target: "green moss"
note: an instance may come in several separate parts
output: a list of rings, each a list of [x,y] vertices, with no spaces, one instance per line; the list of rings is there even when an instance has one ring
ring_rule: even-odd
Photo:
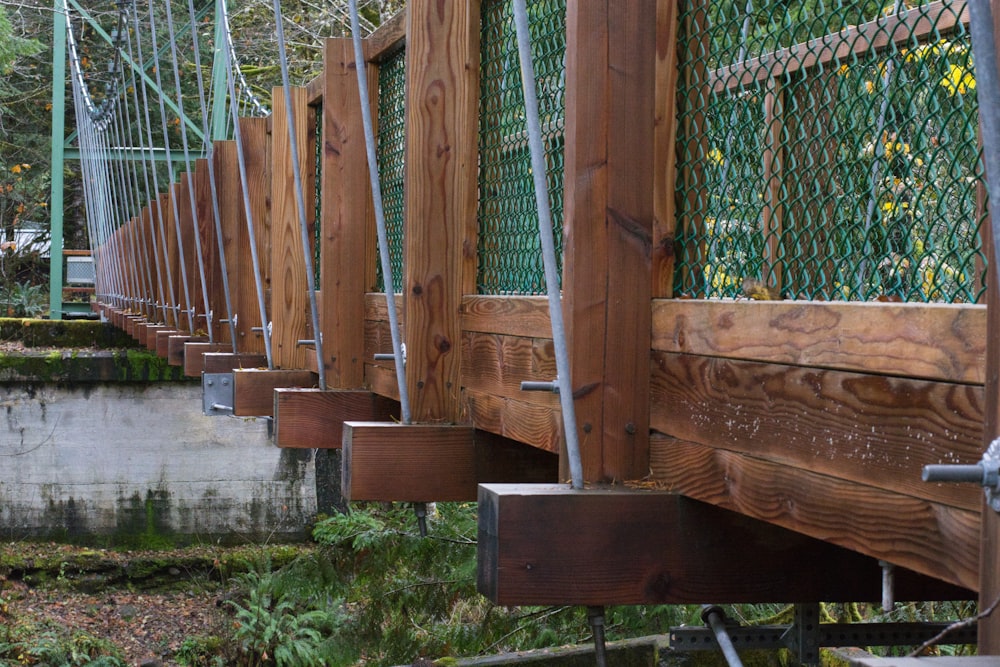
[[[8,318],[0,318],[0,341],[18,341],[29,347],[53,347],[110,349],[133,348],[137,347],[137,342],[125,332],[105,323],[87,320],[47,320]]]

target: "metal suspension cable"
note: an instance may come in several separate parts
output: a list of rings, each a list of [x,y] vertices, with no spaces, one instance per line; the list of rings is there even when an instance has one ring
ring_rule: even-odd
[[[226,38],[227,62],[229,69],[229,78],[235,85],[235,81],[239,82],[239,99],[241,105],[245,104],[252,108],[254,116],[263,117],[270,115],[270,111],[266,108],[254,93],[239,65],[239,60],[236,53],[227,11],[223,10],[221,13],[224,18],[224,31]],[[231,104],[236,104],[237,97],[230,92]]]
[[[217,243],[226,312],[226,322],[229,326],[232,349],[237,352],[237,342],[236,319],[233,309],[220,213],[213,153],[214,146],[210,132],[208,108],[205,97],[197,30],[192,30],[193,51],[200,108],[206,152],[208,157],[207,163],[214,227]],[[193,0],[188,0],[188,10],[192,25],[197,21]],[[225,100],[216,100],[216,103],[225,104]],[[208,314],[210,320],[212,315],[210,310]]]
[[[168,198],[177,238],[179,265],[185,301],[185,310],[188,322],[188,331],[194,332],[194,316],[189,286],[182,240],[183,236],[181,231],[177,198],[171,194]],[[169,133],[163,95],[158,96],[163,136],[163,140],[167,163],[172,171],[173,160],[170,148]],[[156,24],[152,2],[149,4],[150,31],[153,53],[159,52],[156,35]],[[160,67],[156,66],[154,70],[157,88],[163,90]],[[179,327],[179,312],[180,304],[176,304],[175,318]],[[172,172],[168,177],[168,185],[173,182]],[[179,76],[177,82],[179,87]]]
[[[152,235],[155,239],[159,231],[159,247],[161,255],[157,261],[157,272],[161,279],[162,309],[164,323],[169,323],[167,312],[173,312],[175,324],[179,324],[177,317],[178,302],[175,295],[172,271],[167,256],[167,240],[162,202],[159,197],[160,189],[153,146],[152,125],[149,108],[149,103],[146,86],[142,85],[142,106],[145,122],[140,125],[145,128],[149,155],[148,161],[151,166],[153,188],[150,199]],[[140,25],[138,19],[138,12],[133,12],[133,28],[136,40],[135,44],[139,62],[144,62]],[[169,152],[165,149],[167,158],[168,172],[171,170]],[[164,285],[162,273],[166,273],[166,280]],[[164,267],[162,272],[160,266],[161,258]],[[155,221],[152,213],[155,207]],[[154,199],[157,205],[152,206]]]
[[[398,319],[395,304],[394,284],[388,242],[388,235],[379,178],[379,173],[364,56],[361,35],[357,0],[349,0],[349,5],[355,62],[370,178],[376,222],[380,260],[382,268],[397,382],[399,392],[402,424],[411,424],[412,417],[405,372],[405,363]]]
[[[314,270],[310,247],[308,225],[306,214],[294,116],[293,112],[283,25],[283,18],[279,0],[273,0],[273,4],[284,95],[294,183],[295,197],[300,228],[307,282],[307,292],[309,299],[314,336],[314,342],[317,358],[317,368],[319,388],[326,389],[325,374],[325,359],[322,348],[322,342],[314,284]]]
[[[582,490],[584,483],[573,397],[570,365],[561,305],[561,299],[550,204],[547,187],[547,169],[539,115],[527,12],[525,0],[514,0],[513,5],[525,108],[525,116],[532,168],[545,277],[557,368],[557,378],[571,479],[572,488]]]
[[[199,231],[199,218],[194,177],[194,169],[191,161],[187,131],[187,115],[183,105],[183,95],[177,51],[177,43],[170,0],[164,1],[170,45],[171,61],[176,89],[177,103],[180,115],[180,129],[184,162],[187,176],[189,205],[191,210],[192,234],[200,279],[207,335],[210,342],[214,342],[213,326],[208,287],[201,244],[201,235]],[[198,317],[198,313],[194,312],[194,301],[188,301],[188,307],[191,312],[188,318]],[[192,33],[197,41],[197,29],[192,25]],[[181,248],[181,236],[179,235],[177,247]],[[188,331],[194,333],[193,325]]]
[[[143,232],[141,236],[143,254],[146,258],[147,281],[150,287],[147,302],[147,316],[153,316],[164,301],[162,278],[158,256],[158,248],[155,242],[155,233],[146,234],[146,223],[142,218],[142,202],[149,204],[149,213],[150,231],[153,231],[151,201],[156,192],[150,188],[149,163],[146,158],[142,120],[140,116],[136,78],[134,69],[129,68],[131,85],[125,88],[131,93],[135,118],[134,123],[137,133],[135,144],[139,148],[143,187],[140,205],[139,217]],[[131,31],[126,30],[129,57],[134,61],[133,54]],[[150,267],[150,261],[155,265],[155,282],[153,276],[153,271]],[[151,167],[155,169],[155,161]],[[130,123],[130,129],[134,125]]]
[[[249,194],[249,182],[246,167],[246,162],[237,108],[235,104],[231,104],[230,108],[233,121],[233,128],[237,151],[237,158],[241,183],[241,190],[246,218],[258,305],[268,368],[273,368],[270,328],[268,322],[264,289],[256,240],[253,212]],[[226,54],[227,78],[230,100],[236,100],[235,95],[231,51]],[[217,0],[222,15],[226,16],[225,0]],[[226,21],[227,39],[228,37],[228,17]]]

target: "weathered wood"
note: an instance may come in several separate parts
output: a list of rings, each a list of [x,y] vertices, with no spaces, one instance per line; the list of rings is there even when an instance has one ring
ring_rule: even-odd
[[[306,83],[305,87],[308,105],[314,106],[325,102],[325,73],[321,73]]]
[[[155,331],[162,328],[167,328],[167,325],[160,323],[152,323],[148,322],[137,325],[138,340],[141,345],[146,347],[151,350],[155,349]],[[150,347],[150,340],[151,336],[153,340],[153,345]]]
[[[265,355],[253,353],[211,352],[203,353],[204,373],[226,373],[244,369],[255,369],[266,370],[267,364]]]
[[[201,336],[193,336],[189,334],[169,336],[167,340],[167,357],[168,365],[175,366],[185,366],[185,345],[190,342],[207,342],[207,337]]]
[[[273,325],[271,342],[273,364],[276,369],[303,369],[305,364],[305,349],[296,342],[308,338],[306,317],[307,291],[310,287],[305,268],[305,259],[295,185],[284,91],[275,87],[273,97],[274,104],[272,138],[272,225],[271,268],[272,272],[271,311]],[[307,97],[304,88],[295,87],[291,92],[300,170],[305,202],[312,202],[311,187],[312,156],[308,149],[310,135],[315,129],[309,127]],[[304,215],[310,223],[310,239],[314,212],[308,209]]]
[[[365,371],[365,383],[370,387],[373,392],[394,400],[399,401],[400,397],[396,374],[393,368],[382,365],[366,364]]]
[[[352,40],[342,38],[327,40],[324,53],[326,97],[323,105],[322,212],[320,265],[321,281],[321,326],[327,383],[329,388],[356,388],[362,386],[364,378],[364,320],[366,284],[364,271],[359,270],[359,259],[375,252],[375,247],[369,248],[366,222],[371,214],[371,200],[362,115],[357,83]]]
[[[679,3],[666,1],[657,3],[656,26],[657,31],[654,146],[653,181],[652,274],[652,297],[672,298],[676,258],[675,241],[677,234],[675,195],[677,171],[677,104],[679,65],[678,60]]]
[[[552,338],[552,333],[547,298],[543,296],[496,296],[466,295],[461,302],[461,330],[501,334],[534,338]]]
[[[807,471],[974,511],[979,508],[981,494],[976,488],[954,484],[924,484],[919,477],[923,465],[933,463],[975,463],[981,452],[983,397],[981,388],[965,385],[683,355],[656,353],[652,381],[653,412],[649,428],[671,436],[765,459],[788,466],[790,473]]]
[[[204,316],[207,306],[204,296],[199,256],[195,244],[195,235],[199,233],[196,209],[192,208],[192,192],[195,188],[195,174],[190,171],[181,174],[177,189],[177,197],[176,204],[178,209],[180,230],[179,247],[179,260],[181,264],[182,278],[186,276],[186,303],[185,308],[191,310],[192,317],[190,325],[186,315],[182,318],[182,327],[189,333],[204,329],[205,320]]]
[[[420,65],[409,68],[406,90],[405,221],[404,280],[407,357],[407,386],[414,421],[458,421],[460,414],[459,310],[463,294],[475,292],[475,256],[465,249],[475,247],[478,149],[479,3],[440,3],[429,0],[410,0],[407,11],[407,59]]]
[[[433,502],[438,501],[468,501],[476,499],[476,462],[473,429],[467,426],[428,424],[409,424],[351,421],[343,423],[343,495],[349,500]]]
[[[547,407],[538,404],[466,389],[462,394],[465,400],[468,419],[478,429],[514,440],[542,450],[558,454],[563,443],[561,413],[559,407]]]
[[[258,293],[253,267],[251,245],[256,244],[266,311],[270,300],[270,146],[266,118],[240,118],[240,124],[248,185],[248,192],[254,233],[254,239],[249,235],[247,212],[241,200],[235,229],[232,233],[232,252],[227,244],[226,252],[234,264],[230,271],[230,283],[233,294],[234,309],[238,317],[237,325],[238,351],[263,354],[265,350]],[[229,154],[224,157],[227,174],[239,181],[239,173]],[[227,223],[223,230],[231,229]],[[224,232],[228,240],[230,233]]]
[[[274,413],[275,421],[274,440],[277,447],[339,449],[342,443],[342,424],[346,421],[388,421],[399,418],[399,407],[397,403],[367,391],[341,390],[327,391],[309,388],[276,388],[274,392]]]
[[[253,368],[254,369],[233,369],[234,406],[233,414],[237,416],[274,416],[274,390],[278,388],[299,387],[314,387],[317,381],[316,374],[306,370],[265,370]]]
[[[405,47],[407,18],[405,6],[391,18],[380,25],[364,42],[364,58],[370,62],[379,62],[392,55],[400,49]]]
[[[559,396],[552,392],[525,392],[520,389],[521,381],[549,381],[557,377],[552,340],[475,333],[469,332],[462,335],[462,387],[490,393],[552,408],[559,408]]]
[[[154,345],[153,350],[159,357],[167,359],[169,350],[169,340],[170,336],[185,335],[190,335],[187,331],[164,329],[158,329],[153,337],[152,335],[150,342]]]
[[[654,300],[652,349],[664,351],[888,374],[974,384],[983,383],[986,344],[986,310],[984,306],[939,304],[906,304],[782,301]]]
[[[223,352],[231,349],[231,345],[224,343],[194,342],[187,342],[184,346],[183,354],[184,362],[184,375],[190,377],[200,377],[205,367],[205,363],[204,354],[211,352]]]
[[[815,471],[681,440],[654,438],[651,459],[654,477],[674,492],[716,505],[854,550],[971,590],[978,589],[980,513],[931,502],[921,498],[850,482]]]
[[[624,489],[620,487],[574,490],[555,485],[482,485],[479,496],[478,589],[497,605],[534,605],[563,604],[596,605],[724,602],[843,601],[879,599],[882,575],[878,563],[857,553],[670,493]],[[897,569],[896,599],[945,599],[966,597],[967,593]]]
[[[211,313],[211,332],[207,326],[208,317],[198,321],[198,327],[215,341],[232,342],[229,327],[221,321],[229,318],[225,288],[222,275],[222,262],[220,254],[220,243],[216,230],[216,207],[213,203],[211,176],[207,159],[199,159],[196,163],[194,182],[196,194],[197,212],[197,225],[200,244],[202,269],[205,279],[205,289],[208,301],[206,306],[205,314]],[[219,144],[224,142],[214,142],[213,155]],[[218,210],[220,224],[222,219],[222,211]]]

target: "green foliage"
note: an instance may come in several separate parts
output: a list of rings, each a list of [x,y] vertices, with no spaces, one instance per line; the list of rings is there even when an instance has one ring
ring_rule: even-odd
[[[4,309],[6,316],[20,318],[37,318],[48,310],[48,285],[32,285],[26,282],[15,282],[11,285],[0,290],[0,302]]]
[[[68,635],[64,629],[44,629],[12,623],[0,626],[0,665],[3,659],[17,660],[17,664],[30,664],[42,667],[127,667],[121,651],[108,640],[95,637],[86,633],[79,632]]]
[[[223,641],[218,636],[198,636],[185,638],[174,657],[179,664],[188,667],[225,667],[225,663],[221,654],[223,647]]]

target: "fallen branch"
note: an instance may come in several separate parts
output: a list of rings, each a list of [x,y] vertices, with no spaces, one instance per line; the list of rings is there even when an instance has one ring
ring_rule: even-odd
[[[922,644],[909,654],[907,657],[917,657],[923,654],[925,650],[935,645],[951,632],[971,626],[975,624],[980,620],[989,617],[1000,604],[1000,597],[997,597],[989,607],[975,616],[970,618],[958,621],[949,625],[936,635]]]

